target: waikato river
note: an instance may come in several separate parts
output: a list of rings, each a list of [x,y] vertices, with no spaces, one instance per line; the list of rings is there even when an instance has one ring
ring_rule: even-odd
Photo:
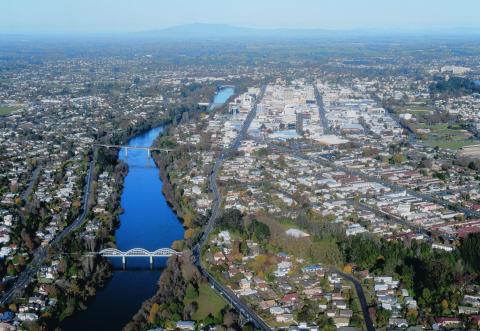
[[[184,229],[162,193],[162,182],[159,176],[159,171],[152,159],[148,159],[145,151],[137,150],[128,150],[128,159],[123,148],[119,153],[119,158],[128,164],[129,171],[125,179],[121,202],[124,212],[120,217],[120,226],[115,235],[118,249],[124,251],[135,247],[142,248],[152,251],[157,249],[170,247],[174,241],[183,238]],[[166,258],[154,258],[154,268],[150,270],[148,257],[142,258],[127,258],[127,269],[122,271],[120,258],[111,260],[112,264],[116,267],[112,277],[104,288],[100,289],[85,311],[79,312],[63,321],[60,326],[62,330],[68,331],[101,330],[121,330],[138,310],[143,302],[155,293],[158,280],[166,262]],[[153,142],[163,131],[163,127],[157,127],[128,141],[128,146],[151,146]],[[224,104],[234,92],[234,88],[223,88],[216,93],[213,103],[218,104]]]

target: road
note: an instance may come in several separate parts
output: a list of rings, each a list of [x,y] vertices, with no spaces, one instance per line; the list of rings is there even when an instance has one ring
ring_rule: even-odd
[[[209,235],[213,229],[220,212],[221,196],[217,184],[217,180],[218,174],[224,160],[233,154],[237,150],[247,133],[248,129],[256,114],[256,108],[258,104],[263,97],[266,87],[264,86],[261,91],[245,120],[237,136],[227,149],[221,152],[219,156],[216,160],[209,178],[209,184],[214,196],[214,200],[211,215],[206,226],[205,226],[200,240],[193,250],[195,258],[195,262],[201,273],[206,277],[213,288],[233,307],[247,320],[252,322],[258,330],[270,330],[270,327],[251,309],[244,303],[228,288],[219,283],[203,266],[200,254],[202,249],[206,243]]]
[[[373,322],[368,312],[368,303],[367,303],[363,288],[358,280],[351,275],[345,273],[336,268],[330,268],[330,271],[340,274],[344,278],[348,280],[354,284],[357,295],[358,296],[365,322],[368,331],[373,331],[375,330]],[[287,196],[292,199],[293,197],[290,193],[283,190],[275,189],[274,190]],[[350,204],[354,205],[354,201],[349,200]]]
[[[324,106],[323,99],[321,95],[318,90],[316,83],[313,84],[314,88],[314,91],[317,104],[319,110],[319,114],[324,132],[324,134],[329,134],[332,132],[331,131],[328,125],[328,120],[327,120],[325,111]]]
[[[393,191],[397,191],[398,192],[403,191],[412,196],[430,202],[436,203],[446,208],[464,213],[468,217],[480,218],[480,212],[475,211],[464,207],[455,207],[443,200],[434,196],[427,194],[418,192],[384,180],[378,177],[369,175],[357,170],[342,166],[337,165],[333,162],[320,156],[314,157],[305,155],[303,151],[290,148],[270,143],[271,146],[281,151],[290,153],[299,158],[315,162],[333,169],[337,171],[342,171],[353,176],[356,176],[366,181],[376,182],[388,187]]]
[[[356,278],[349,274],[347,274],[335,268],[336,269],[331,269],[335,272],[339,274],[344,278],[347,279],[353,283],[358,296],[364,317],[365,324],[368,331],[375,331],[375,328],[372,320],[368,311],[368,304],[364,293],[363,288],[360,283]]]
[[[30,195],[33,189],[33,187],[37,180],[41,170],[41,166],[37,166],[34,170],[32,174],[32,176],[30,180],[26,190],[23,193],[21,197],[23,201],[26,201],[27,199]]]
[[[22,294],[24,290],[31,281],[46,258],[48,249],[50,247],[54,247],[64,238],[73,231],[79,228],[84,223],[88,210],[88,203],[90,191],[95,160],[93,157],[89,164],[89,168],[87,174],[85,186],[83,190],[82,207],[82,212],[75,220],[75,221],[65,228],[52,240],[48,246],[44,246],[37,248],[33,254],[32,260],[28,265],[21,273],[11,288],[3,294],[0,300],[0,304],[4,305],[8,303],[17,296]]]

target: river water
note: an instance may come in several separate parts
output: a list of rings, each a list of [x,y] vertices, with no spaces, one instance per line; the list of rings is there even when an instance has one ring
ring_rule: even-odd
[[[162,192],[162,182],[159,177],[159,171],[152,159],[148,159],[146,152],[141,150],[129,150],[127,159],[122,148],[118,157],[129,165],[129,171],[125,179],[124,188],[121,198],[121,205],[125,212],[120,217],[120,226],[115,235],[118,249],[124,251],[135,247],[144,248],[151,251],[159,248],[170,247],[173,241],[183,238],[183,227],[168,204]],[[112,258],[111,262],[116,268],[112,277],[104,288],[99,291],[96,296],[90,303],[88,309],[69,318],[61,324],[62,330],[120,330],[131,318],[136,312],[143,301],[153,295],[162,269],[165,265],[166,258],[156,258],[154,262],[154,268],[150,271],[149,260],[145,258],[127,258],[127,269],[122,271],[120,258]],[[162,132],[163,128],[159,127],[149,131],[132,139],[128,142],[128,146],[151,146],[156,137]]]
[[[221,88],[216,94],[213,101],[213,104],[218,105],[223,105],[234,93],[234,88],[232,87],[223,87],[225,88]]]
[[[125,212],[120,217],[120,226],[115,235],[117,247],[123,251],[133,248],[144,248],[151,251],[161,248],[171,247],[173,241],[183,238],[184,229],[162,193],[163,184],[159,177],[159,170],[155,165],[152,159],[148,159],[146,152],[141,150],[128,150],[128,159],[123,148],[119,153],[119,158],[128,164],[129,172],[125,178],[124,187],[121,198],[121,205]],[[154,269],[150,269],[148,257],[143,258],[127,258],[127,268],[122,270],[121,258],[112,258],[111,261],[115,268],[113,276],[91,301],[85,311],[79,312],[63,321],[60,326],[62,330],[71,331],[121,330],[138,310],[143,302],[155,293],[158,280],[166,262],[166,258],[154,258]],[[157,127],[128,141],[128,146],[151,146],[153,142],[163,131],[163,127]],[[216,93],[213,101],[216,105],[225,103],[234,92],[234,88],[223,88]]]

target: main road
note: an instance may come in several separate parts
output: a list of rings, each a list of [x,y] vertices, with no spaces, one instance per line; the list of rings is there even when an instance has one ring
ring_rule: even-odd
[[[202,274],[206,277],[213,288],[233,307],[247,320],[252,322],[256,328],[265,331],[271,329],[254,311],[239,299],[231,290],[220,283],[204,268],[201,258],[201,252],[208,239],[208,237],[214,227],[215,222],[220,213],[221,197],[217,184],[217,177],[224,160],[233,154],[237,150],[247,133],[248,129],[256,114],[256,109],[265,92],[266,86],[263,86],[260,93],[257,98],[234,141],[230,144],[228,148],[224,149],[216,160],[209,179],[210,188],[214,196],[214,200],[210,217],[207,224],[204,228],[202,235],[198,243],[193,250],[195,258],[196,264]]]
[[[80,215],[48,244],[48,245],[39,247],[34,251],[32,260],[28,265],[21,273],[11,288],[3,294],[0,300],[0,304],[4,305],[8,303],[17,296],[22,294],[23,292],[44,262],[49,247],[55,248],[61,240],[84,224],[88,209],[88,203],[92,180],[95,160],[95,151],[94,149],[92,159],[89,163],[89,166],[86,178],[86,182],[83,190],[82,205],[82,210]]]
[[[328,121],[326,117],[326,114],[323,101],[323,98],[318,90],[316,83],[315,81],[314,84],[314,91],[317,104],[319,112],[320,119],[323,127],[324,134],[328,134],[332,133],[328,125]]]
[[[22,200],[26,201],[30,195],[37,180],[42,168],[41,166],[37,166],[32,173],[32,176],[30,180],[26,189],[21,196]]]

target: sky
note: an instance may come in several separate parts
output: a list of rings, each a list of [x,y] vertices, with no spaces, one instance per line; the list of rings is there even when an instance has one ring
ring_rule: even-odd
[[[480,27],[480,0],[222,0],[40,0],[0,0],[0,33],[90,33],[131,32],[160,29],[172,26],[193,23],[211,23],[260,28],[300,28],[353,29],[377,28],[388,29],[423,29]]]

